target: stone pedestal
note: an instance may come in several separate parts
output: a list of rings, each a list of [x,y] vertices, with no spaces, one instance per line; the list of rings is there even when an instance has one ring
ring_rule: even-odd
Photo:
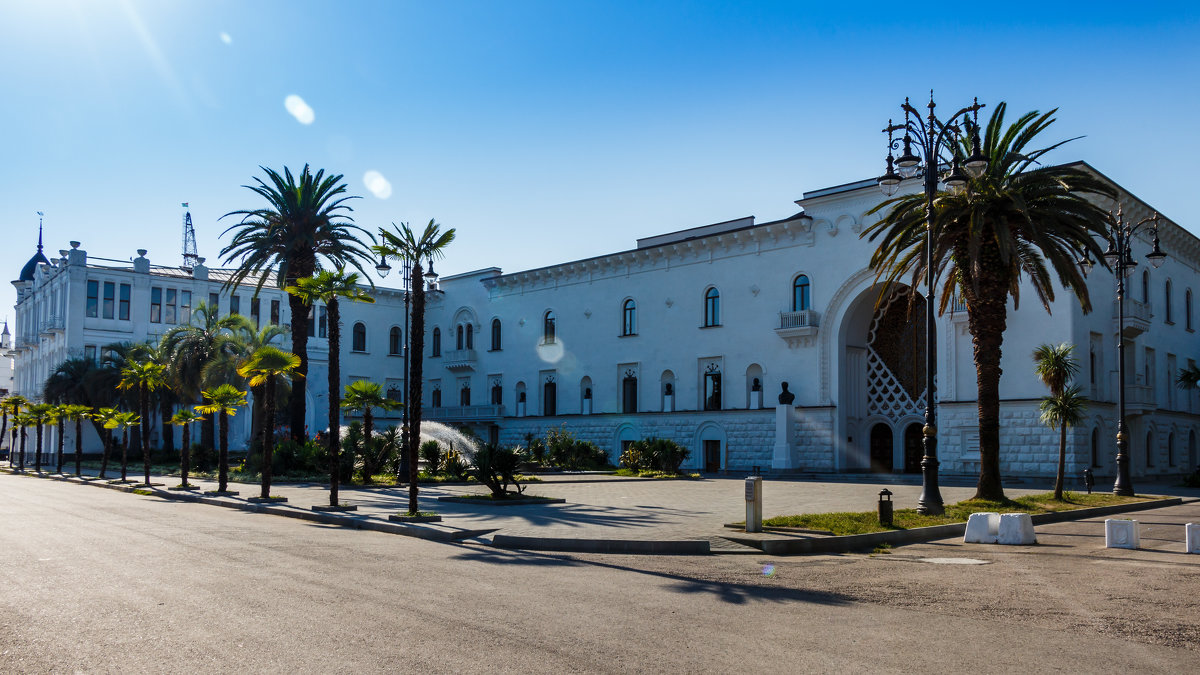
[[[795,431],[795,411],[793,406],[789,404],[779,404],[776,408],[776,419],[775,440],[771,468],[775,470],[789,470],[799,468],[794,465],[792,451],[796,444]]]
[[[757,391],[751,391],[750,396],[750,409],[763,409],[763,392],[759,390]]]
[[[663,397],[663,412],[673,412],[674,410],[673,394],[665,394]]]
[[[980,512],[970,514],[964,533],[964,543],[982,543],[993,544],[999,542],[1000,514],[993,512]]]
[[[1190,554],[1200,554],[1200,523],[1189,523],[1185,525],[1186,541],[1186,552]]]
[[[583,399],[582,404],[582,414],[586,415],[590,415],[592,412],[592,399]]]
[[[521,401],[516,404],[516,417],[522,417],[526,416],[526,402]]]
[[[1111,519],[1105,519],[1105,526],[1106,548],[1115,548],[1136,549],[1140,547],[1139,524],[1137,520]]]
[[[1005,545],[1031,545],[1037,543],[1033,525],[1030,514],[1024,513],[1010,513],[1000,515],[997,543]]]

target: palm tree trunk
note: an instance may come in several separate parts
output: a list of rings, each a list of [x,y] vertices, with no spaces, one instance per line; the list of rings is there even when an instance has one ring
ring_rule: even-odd
[[[979,294],[972,293],[968,283],[969,328],[973,337],[974,359],[977,372],[977,400],[981,470],[975,498],[998,501],[1005,499],[1002,486],[999,460],[1000,452],[999,436],[1000,420],[999,384],[1002,371],[1000,366],[1003,335],[1006,325],[1006,305],[1008,284],[993,274],[979,280]],[[999,261],[990,261],[994,270],[999,265]],[[989,261],[985,260],[980,264],[987,270]]]
[[[35,469],[36,472],[41,473],[42,454],[43,444],[43,422],[39,420],[36,427]]]
[[[166,453],[174,452],[174,429],[170,421],[173,414],[173,406],[165,391],[160,397],[159,414],[160,428],[162,432],[162,450]]]
[[[189,424],[184,424],[182,430],[182,442],[183,446],[181,449],[181,485],[186,487],[189,483],[188,482],[190,466],[190,446],[189,448],[190,433]]]
[[[145,480],[145,485],[149,486],[151,482],[150,478],[151,466],[151,452],[149,440],[150,436],[149,430],[150,426],[150,411],[149,390],[144,382],[139,388],[139,395],[142,418],[141,423],[143,446],[142,450],[143,456]]]
[[[24,471],[26,455],[27,433],[27,427],[22,426],[20,433],[20,447],[19,470]]]
[[[64,447],[65,442],[64,433],[65,420],[61,417],[58,418],[57,452],[56,473],[62,474],[63,465]]]
[[[330,460],[330,507],[336,507],[339,503],[339,485],[340,463],[339,458],[340,438],[340,309],[337,297],[333,296],[326,303],[328,312],[329,328],[328,402],[329,431],[327,441],[327,447]]]
[[[122,483],[127,482],[127,473],[129,444],[130,434],[127,428],[123,431],[121,443],[122,447],[121,474],[121,479]]]
[[[106,472],[111,453],[112,434],[111,430],[103,429],[99,429],[102,440],[103,450],[102,463],[98,478],[102,479],[106,478]]]
[[[78,417],[75,421],[75,475],[77,476],[81,475],[82,445],[82,418]]]
[[[300,366],[293,371],[297,377],[292,381],[300,381],[300,391],[293,390],[289,403],[290,437],[300,443],[306,439],[307,431],[305,427],[306,417],[306,404],[304,390],[306,386],[309,361],[307,352],[308,330],[308,312],[311,307],[298,296],[289,294],[289,308],[291,312],[292,351],[300,357]],[[294,270],[298,278],[302,274],[302,270]],[[295,278],[290,278],[288,283],[295,284]],[[302,276],[312,276],[310,270]]]
[[[1054,500],[1063,500],[1065,476],[1066,445],[1067,427],[1066,423],[1060,423],[1060,435],[1059,454],[1056,478],[1054,492]]]
[[[217,450],[216,429],[217,420],[215,416],[211,415],[201,423],[201,434],[200,442],[201,446],[210,450]]]
[[[275,375],[270,375],[265,385],[267,402],[268,420],[264,427],[263,457],[261,475],[261,498],[268,499],[270,495],[271,479],[271,467],[273,458],[274,426],[269,420],[274,418],[275,408]]]
[[[372,409],[370,405],[365,405],[363,411],[363,429],[364,433],[363,452],[363,484],[370,484],[372,481],[372,475],[374,464],[371,440],[373,428],[373,420]]]
[[[411,273],[413,282],[412,328],[410,334],[410,350],[409,397],[406,403],[410,405],[409,414],[410,427],[406,450],[409,463],[409,514],[418,514],[418,451],[421,419],[425,316],[425,293],[422,267],[418,259],[413,265]]]
[[[8,426],[8,417],[7,408],[0,405],[0,417],[2,417],[2,423],[0,423],[0,445],[5,440]],[[12,448],[10,443],[10,446],[8,456],[10,467],[12,464]]]
[[[227,492],[228,482],[228,415],[223,409],[220,413],[220,425],[218,483],[218,492]]]

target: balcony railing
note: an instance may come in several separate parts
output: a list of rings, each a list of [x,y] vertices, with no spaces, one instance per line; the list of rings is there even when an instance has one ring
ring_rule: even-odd
[[[1153,316],[1152,307],[1149,303],[1141,302],[1127,297],[1124,302],[1124,337],[1132,338],[1149,330],[1151,320]],[[1119,317],[1119,310],[1118,301],[1114,299],[1113,310],[1113,317],[1115,323]]]
[[[50,316],[41,326],[40,333],[43,335],[49,335],[58,332],[62,332],[65,328],[65,320],[63,316]]]
[[[18,337],[15,341],[14,348],[19,351],[32,349],[38,346],[39,340],[34,337],[25,336],[23,337]]]
[[[1152,410],[1156,408],[1156,396],[1153,386],[1142,384],[1127,384],[1125,390],[1126,408],[1134,410]]]
[[[473,370],[477,361],[477,355],[475,349],[456,349],[454,350],[448,350],[443,353],[443,364],[445,368],[452,371],[463,370]]]
[[[779,328],[782,329],[815,327],[819,326],[819,314],[814,310],[799,310],[801,311],[779,312]]]
[[[424,416],[431,420],[447,420],[456,421],[497,419],[504,416],[504,405],[474,405],[470,406],[446,406],[423,409]]]

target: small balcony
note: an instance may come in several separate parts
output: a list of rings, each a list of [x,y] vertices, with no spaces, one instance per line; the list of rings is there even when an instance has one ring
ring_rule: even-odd
[[[65,320],[63,316],[51,316],[41,325],[40,334],[46,336],[52,335],[56,333],[62,333],[65,329]]]
[[[1123,338],[1134,338],[1149,330],[1151,320],[1153,316],[1151,305],[1127,297],[1124,302],[1124,327]],[[1119,308],[1118,301],[1114,299],[1113,310],[1114,332],[1118,332]]]
[[[812,309],[796,311],[784,312],[779,312],[779,323],[775,331],[788,344],[789,348],[793,348],[811,345],[815,340],[819,327],[819,313]]]
[[[15,340],[14,349],[17,351],[27,351],[35,348],[39,345],[39,341],[36,337],[25,336],[19,337]]]
[[[473,422],[498,420],[504,416],[504,405],[474,405],[470,406],[451,406],[426,408],[422,411],[425,419],[442,422]]]
[[[477,360],[477,355],[475,349],[456,349],[443,352],[443,367],[453,372],[474,371]]]
[[[1125,401],[1126,413],[1129,415],[1138,415],[1152,412],[1157,408],[1155,392],[1153,386],[1142,384],[1127,384],[1125,388]]]

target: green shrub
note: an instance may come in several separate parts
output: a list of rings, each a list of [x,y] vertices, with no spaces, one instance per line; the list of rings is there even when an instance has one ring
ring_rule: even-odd
[[[539,466],[545,466],[547,463],[547,451],[545,442],[539,438],[532,438],[532,435],[527,435],[527,445],[532,462]]]
[[[524,487],[519,483],[518,470],[521,464],[526,461],[525,453],[518,447],[503,448],[497,445],[489,444],[477,450],[475,457],[475,466],[471,472],[472,476],[489,488],[494,498],[503,498],[510,494],[508,490],[510,485],[516,488],[516,494],[522,494]]]
[[[459,452],[452,450],[445,455],[443,462],[443,471],[458,480],[464,480],[468,475],[470,468],[464,460]]]
[[[438,474],[442,469],[444,458],[440,444],[435,440],[428,440],[420,444],[419,452],[420,458],[424,461],[426,466],[425,471],[431,474]]]
[[[678,473],[681,465],[690,454],[689,450],[670,440],[657,438],[650,438],[630,443],[622,454],[619,461],[622,466],[636,473],[649,472]]]
[[[576,439],[564,426],[559,428],[548,430],[546,438],[547,455],[550,464],[565,470],[590,470],[608,468],[610,464],[607,454],[593,443]]]

